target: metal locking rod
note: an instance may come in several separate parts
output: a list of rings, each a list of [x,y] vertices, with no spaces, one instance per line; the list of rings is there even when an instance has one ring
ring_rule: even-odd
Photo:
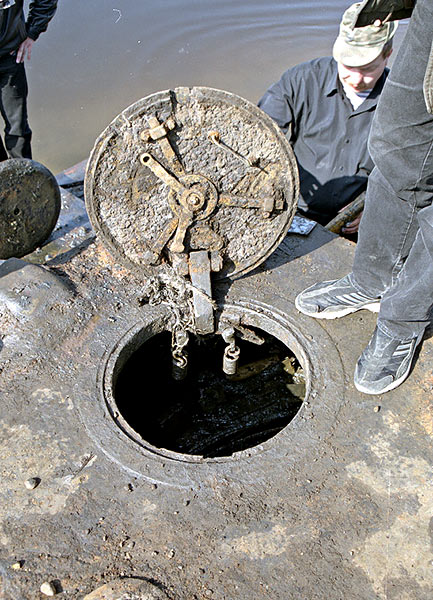
[[[161,180],[167,185],[174,190],[180,194],[188,191],[189,190],[185,187],[172,175],[149,153],[143,153],[140,157],[140,161],[143,165],[147,167]]]
[[[208,139],[214,144],[218,146],[227,152],[232,154],[244,162],[249,166],[254,168],[258,168],[255,159],[250,159],[242,155],[238,152],[229,146],[221,140],[221,137],[218,131],[210,131],[208,134]]]

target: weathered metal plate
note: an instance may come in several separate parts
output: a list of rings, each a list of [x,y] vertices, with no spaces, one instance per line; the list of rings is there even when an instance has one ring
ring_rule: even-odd
[[[202,250],[221,253],[222,269],[214,275],[218,278],[239,276],[256,267],[276,248],[287,232],[295,212],[299,185],[296,161],[289,144],[272,120],[253,104],[231,93],[204,87],[193,87],[163,91],[140,100],[121,113],[99,137],[90,156],[85,179],[86,204],[91,222],[97,234],[116,258],[145,274],[156,274],[164,263],[179,264],[179,256]]]
[[[376,317],[364,310],[341,319],[318,321],[297,312],[292,301],[298,292],[321,278],[341,277],[350,269],[355,245],[317,225],[308,237],[294,235],[286,238],[265,264],[248,277],[216,286],[215,301],[230,315],[241,317],[243,325],[275,336],[305,357],[308,386],[302,410],[283,431],[263,444],[226,458],[206,459],[149,447],[149,441],[121,427],[120,417],[110,411],[108,391],[114,389],[122,353],[133,351],[173,321],[168,305],[140,306],[136,299],[140,281],[124,268],[119,268],[100,244],[88,244],[76,255],[66,254],[59,266],[34,269],[11,264],[1,270],[0,285],[4,292],[0,305],[0,595],[9,600],[42,600],[41,583],[60,581],[58,599],[81,600],[88,594],[108,596],[113,586],[119,598],[132,588],[131,577],[144,585],[150,579],[172,599],[337,600],[431,600],[433,587],[432,514],[433,413],[432,408],[433,331],[428,332],[410,377],[400,387],[374,399],[358,392],[352,382],[354,365],[374,329]],[[131,394],[136,400],[137,419],[145,420],[153,405],[164,402],[156,379],[143,378],[142,386]],[[228,416],[216,393],[213,406],[225,420]],[[25,485],[29,477],[42,480],[34,490]]]
[[[0,258],[21,257],[33,251],[47,239],[55,227],[59,215],[61,202],[59,187],[53,174],[45,167],[39,163],[28,159],[10,159],[0,163]]]

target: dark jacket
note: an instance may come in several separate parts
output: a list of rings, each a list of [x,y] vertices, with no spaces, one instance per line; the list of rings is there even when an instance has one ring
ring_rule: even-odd
[[[345,206],[357,197],[366,187],[367,178],[373,167],[367,146],[368,135],[376,107],[388,73],[387,68],[370,94],[355,111],[344,91],[338,76],[338,65],[332,57],[322,57],[295,66],[287,70],[278,82],[270,87],[259,102],[259,107],[271,117],[288,136],[298,162],[301,186],[299,208],[307,216],[323,224],[327,223]]]
[[[364,0],[359,8],[358,17],[355,24],[356,27],[363,27],[371,24],[378,19],[383,22],[402,19],[410,17],[416,2],[416,0]]]
[[[46,30],[49,22],[54,15],[57,7],[57,0],[31,0],[29,7],[29,11],[27,21],[25,20],[23,8],[23,0],[16,0],[14,5],[7,9],[0,10],[0,57],[8,54],[13,51],[17,50],[22,41],[28,37],[36,41],[40,34]]]

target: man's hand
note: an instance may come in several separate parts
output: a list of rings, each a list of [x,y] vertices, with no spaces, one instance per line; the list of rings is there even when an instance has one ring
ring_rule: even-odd
[[[21,44],[18,49],[16,59],[16,63],[23,63],[27,54],[27,59],[29,60],[31,59],[31,55],[32,47],[35,41],[28,37]]]
[[[351,221],[347,223],[346,223],[344,227],[342,227],[341,232],[345,234],[353,234],[357,232],[359,227],[360,222],[362,217],[362,211],[357,217]]]

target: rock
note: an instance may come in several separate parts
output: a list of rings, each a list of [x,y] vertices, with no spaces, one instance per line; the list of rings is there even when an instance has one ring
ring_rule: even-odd
[[[153,584],[149,582],[140,579],[128,578],[115,580],[100,587],[85,596],[82,600],[119,600],[121,597],[121,600],[171,600],[163,591]]]
[[[305,382],[300,382],[302,383],[296,383],[286,384],[286,387],[290,393],[296,400],[303,399],[305,396]]]
[[[25,487],[30,490],[32,490],[36,488],[39,484],[41,480],[39,479],[41,478],[34,477],[27,479],[25,482]]]
[[[230,376],[230,380],[235,381],[241,381],[249,378],[259,374],[271,365],[276,364],[280,359],[276,356],[272,356],[249,363],[238,368],[236,374]]]
[[[49,582],[44,582],[40,587],[40,592],[47,596],[52,596],[56,595],[57,591],[53,584]]]
[[[20,570],[22,568],[24,561],[18,561],[11,565],[11,568],[14,570]]]

